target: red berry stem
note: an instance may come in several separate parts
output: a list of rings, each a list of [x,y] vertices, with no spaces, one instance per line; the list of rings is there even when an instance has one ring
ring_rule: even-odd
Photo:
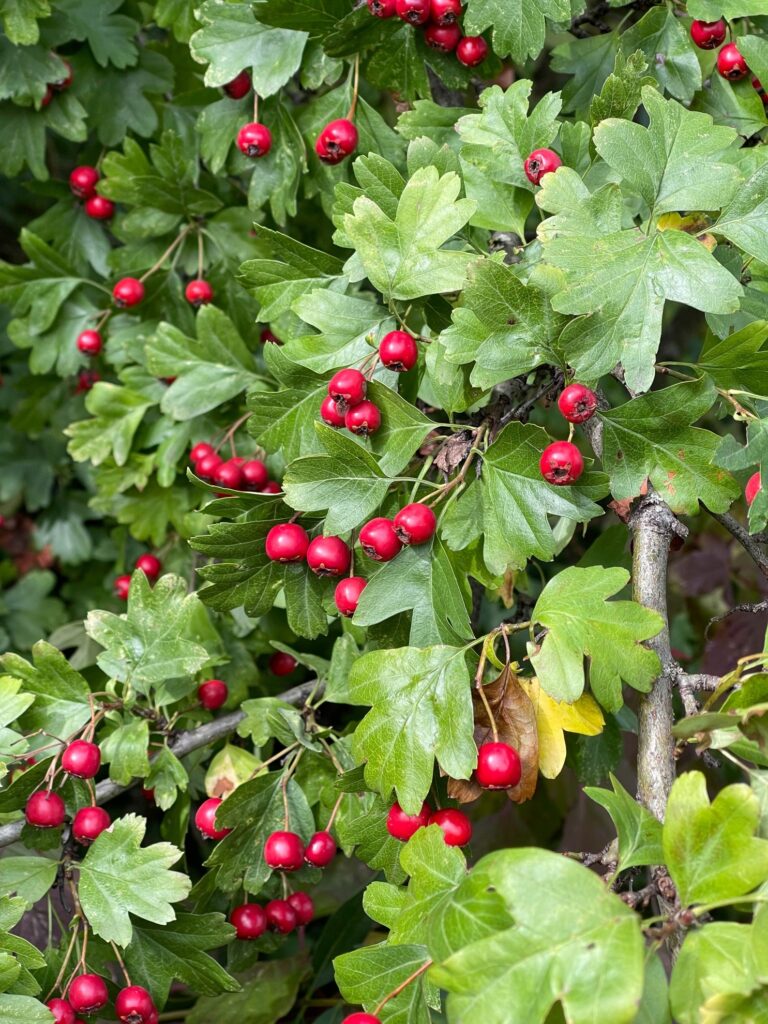
[[[193,228],[193,225],[189,224],[182,229],[151,268],[146,271],[138,280],[142,283],[159,270],[168,258],[184,241]]]
[[[397,996],[433,965],[432,959],[429,959],[393,990],[384,997],[375,1008],[373,1012],[375,1016],[378,1016],[385,1005]]]
[[[351,104],[348,112],[346,116],[347,120],[354,121],[354,118],[358,99],[359,83],[359,72],[360,58],[358,53],[355,58],[353,77],[353,88]]]
[[[342,791],[337,798],[332,810],[325,828],[325,832],[330,832],[333,825],[342,802],[346,794]]]
[[[126,983],[126,987],[131,987],[132,983],[127,969],[118,949],[114,942],[110,942],[111,947],[118,963]]]
[[[494,743],[499,741],[498,730],[495,719],[484,689],[483,677],[487,658],[488,642],[492,643],[490,634],[483,644],[475,677],[475,686],[485,709],[491,727]]]

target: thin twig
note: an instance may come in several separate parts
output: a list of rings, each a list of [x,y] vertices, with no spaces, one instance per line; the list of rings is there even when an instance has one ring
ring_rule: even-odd
[[[751,557],[764,577],[768,580],[768,558],[755,537],[751,536],[746,528],[728,513],[717,513],[707,510],[711,516],[725,528],[738,541]]]

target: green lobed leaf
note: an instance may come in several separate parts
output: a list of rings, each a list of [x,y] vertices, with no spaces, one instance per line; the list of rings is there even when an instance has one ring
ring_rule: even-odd
[[[72,668],[63,654],[53,646],[41,640],[34,644],[32,651],[32,664],[11,651],[1,656],[0,663],[4,672],[21,682],[24,693],[34,695],[34,703],[23,715],[21,722],[25,730],[32,731],[43,729],[55,736],[65,738],[77,732],[90,718],[89,687],[83,676]]]
[[[619,847],[619,870],[625,870],[632,866],[657,865],[665,862],[662,847],[662,827],[660,822],[628,793],[614,775],[610,773],[611,790],[586,787],[584,793],[608,811],[616,829]]]

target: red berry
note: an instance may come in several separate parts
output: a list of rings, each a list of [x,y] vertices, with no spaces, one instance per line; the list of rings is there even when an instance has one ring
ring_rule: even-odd
[[[462,36],[460,25],[454,24],[443,25],[431,24],[426,27],[424,34],[425,41],[429,47],[443,53],[449,53],[455,50]]]
[[[353,616],[357,608],[361,594],[367,582],[363,577],[352,576],[340,580],[335,589],[334,596],[335,603],[340,614],[349,617]]]
[[[224,681],[217,679],[211,679],[201,683],[198,688],[197,693],[198,699],[204,708],[211,711],[216,710],[222,706],[226,702],[228,695],[228,686]]]
[[[541,474],[549,483],[560,486],[571,484],[577,481],[582,474],[584,467],[583,458],[580,451],[573,443],[565,441],[557,441],[546,447],[541,456],[539,464]]]
[[[307,563],[312,571],[318,576],[341,576],[349,570],[351,555],[348,545],[337,536],[318,536],[311,541],[308,547],[306,557]]]
[[[360,403],[365,399],[367,384],[365,377],[358,369],[348,368],[339,371],[332,377],[328,384],[328,394],[334,401],[340,405],[342,412],[346,412],[346,409]]]
[[[396,14],[403,20],[413,25],[422,25],[428,21],[431,13],[431,4],[430,0],[396,0]]]
[[[306,863],[316,867],[326,867],[333,859],[337,851],[337,846],[329,831],[317,831],[310,839],[304,851],[304,859]]]
[[[204,279],[194,279],[187,284],[185,290],[185,296],[188,302],[193,306],[197,308],[212,301],[214,296],[214,291],[210,284]]]
[[[388,561],[395,557],[401,549],[402,545],[395,532],[393,521],[383,517],[378,517],[371,520],[362,527],[359,534],[360,543],[366,555],[371,558],[378,561]]]
[[[436,811],[429,819],[429,824],[437,824],[442,829],[446,845],[453,846],[464,846],[471,840],[473,828],[469,818],[460,810],[448,808]]]
[[[97,330],[86,329],[79,334],[77,338],[77,347],[80,352],[89,356],[96,356],[101,352],[103,344],[101,335]]]
[[[243,940],[250,940],[259,938],[267,929],[267,917],[262,906],[255,903],[245,903],[234,908],[231,912],[229,918],[231,924],[236,928],[237,938]]]
[[[110,826],[111,820],[107,811],[98,806],[90,806],[79,809],[75,814],[72,825],[72,832],[76,840],[83,844],[93,842],[106,829]]]
[[[237,99],[241,99],[249,93],[252,85],[251,76],[247,70],[243,70],[233,79],[223,86],[224,91],[230,98]]]
[[[200,442],[193,446],[190,452],[190,461],[194,464],[198,464],[203,458],[216,453],[210,444],[204,442]]]
[[[90,779],[96,776],[101,764],[101,756],[99,747],[94,743],[80,739],[74,741],[67,746],[62,755],[61,765],[64,771],[73,776],[84,779]]]
[[[368,7],[372,15],[381,18],[390,18],[394,16],[396,12],[396,0],[367,0]]]
[[[107,198],[97,194],[90,197],[84,202],[84,208],[87,215],[93,219],[102,220],[108,220],[112,218],[115,212],[115,204]]]
[[[260,343],[274,343],[282,346],[282,341],[268,328],[264,328],[260,333]]]
[[[431,508],[421,503],[411,503],[399,511],[394,518],[393,523],[395,532],[399,540],[404,544],[418,545],[427,542],[435,532],[437,523],[435,515]]]
[[[54,96],[54,91],[50,85],[48,85],[45,93],[40,103],[41,108],[46,108],[51,102]]]
[[[242,126],[238,133],[236,142],[238,147],[244,155],[254,159],[266,156],[270,151],[272,144],[272,138],[270,130],[264,125],[256,122],[252,122]]]
[[[195,467],[196,474],[203,479],[212,480],[215,472],[222,463],[220,456],[214,452],[205,456],[198,461]]]
[[[141,986],[133,985],[121,990],[118,994],[115,1001],[115,1011],[119,1019],[124,1024],[150,1024],[151,1019],[155,1014],[155,1007],[149,992]]]
[[[126,601],[129,595],[131,580],[131,576],[127,574],[117,576],[113,583],[113,590],[118,599]]]
[[[145,575],[153,582],[158,578],[162,570],[162,563],[156,556],[150,553],[145,553],[138,557],[135,564],[135,568],[144,572]]]
[[[314,919],[314,904],[312,899],[307,892],[298,891],[288,896],[287,902],[293,909],[296,915],[298,925],[303,926],[308,924]]]
[[[373,402],[364,401],[347,410],[344,421],[346,429],[357,435],[365,437],[377,431],[381,425],[381,412]]]
[[[102,378],[97,371],[85,370],[78,375],[75,393],[83,393],[89,391],[93,386],[97,382]]]
[[[223,801],[220,798],[212,797],[203,802],[198,808],[195,817],[195,823],[197,827],[204,836],[212,839],[219,840],[230,834],[231,829],[223,827],[218,827],[215,822],[217,812]]]
[[[344,1018],[341,1024],[381,1024],[380,1018],[364,1012],[356,1012]]]
[[[433,23],[441,26],[452,25],[456,23],[460,17],[462,12],[462,8],[460,0],[431,0],[431,5],[430,16]]]
[[[266,537],[265,548],[267,556],[273,561],[286,562],[294,562],[301,561],[305,558],[309,545],[309,538],[307,533],[302,527],[295,523],[283,523],[271,528]]]
[[[65,58],[60,58],[65,66],[66,69],[64,77],[50,83],[51,88],[58,92],[68,89],[72,83],[73,79],[73,70],[71,64]]]
[[[725,39],[727,32],[727,25],[723,18],[713,22],[694,20],[691,25],[690,30],[691,39],[697,47],[705,50],[714,49],[721,45]]]
[[[326,424],[335,428],[339,428],[345,426],[345,416],[340,410],[335,400],[329,395],[323,401],[320,408],[320,413],[321,417]]]
[[[358,144],[358,133],[356,127],[350,120],[343,118],[332,121],[324,127],[315,144],[315,151],[322,162],[332,165],[338,164],[353,152]]]
[[[485,59],[488,53],[488,45],[484,38],[480,36],[473,37],[464,37],[458,44],[456,50],[456,55],[459,62],[468,67],[475,67],[482,63]]]
[[[748,73],[748,67],[744,58],[735,43],[729,43],[720,50],[717,57],[717,69],[720,75],[728,80],[735,81],[744,78]]]
[[[591,418],[598,406],[598,398],[594,391],[579,383],[573,383],[564,388],[558,399],[558,408],[565,419],[570,422],[578,424],[586,421]]]
[[[73,169],[69,177],[69,183],[72,193],[78,198],[83,199],[87,199],[94,195],[95,191],[95,187],[100,178],[99,172],[95,167],[88,165],[82,165]]]
[[[761,488],[761,475],[759,471],[750,477],[745,487],[745,498],[748,505],[752,504]]]
[[[384,366],[397,372],[409,371],[416,363],[418,358],[418,349],[415,339],[409,334],[400,330],[394,330],[385,335],[379,346],[379,356]]]
[[[55,998],[48,1001],[46,1005],[51,1012],[54,1018],[55,1024],[76,1024],[75,1013],[68,1001],[59,998]]]
[[[272,929],[278,931],[283,934],[287,934],[294,930],[297,925],[297,916],[293,907],[285,900],[278,899],[268,902],[265,908],[265,912],[268,922]]]
[[[37,791],[28,798],[25,809],[26,820],[30,825],[40,828],[52,828],[60,826],[63,822],[65,817],[65,807],[64,802],[58,794],[51,792]]]
[[[256,459],[252,459],[244,462],[241,467],[242,482],[246,489],[259,491],[263,489],[268,482],[268,471],[266,465],[260,460]]]
[[[128,308],[137,305],[143,300],[145,293],[144,285],[141,281],[133,277],[125,277],[117,282],[113,289],[113,297],[116,305],[120,308]]]
[[[524,165],[524,170],[527,177],[532,184],[537,185],[546,174],[556,171],[562,165],[562,159],[552,149],[542,148],[533,151],[526,159]]]
[[[74,978],[70,984],[67,996],[69,1002],[75,1013],[91,1013],[102,1008],[108,1001],[108,992],[106,984],[100,976],[93,974],[83,974]]]
[[[286,652],[278,651],[271,655],[268,663],[271,673],[280,677],[289,675],[297,668],[298,664],[297,660],[291,655]]]
[[[233,458],[219,464],[213,472],[213,481],[218,484],[233,490],[239,490],[242,485],[242,472],[241,467]]]
[[[280,484],[273,480],[269,480],[260,490],[261,493],[277,494],[282,493],[282,488]]]
[[[304,854],[304,847],[301,839],[296,833],[288,831],[275,831],[267,838],[264,848],[264,859],[268,866],[274,869],[289,871],[298,870],[302,866]]]
[[[521,763],[517,751],[511,746],[502,742],[488,742],[481,745],[478,752],[478,762],[475,774],[476,780],[481,787],[488,789],[506,789],[514,787],[519,783],[521,776]]]
[[[407,841],[421,828],[427,826],[432,812],[426,801],[417,815],[409,815],[404,812],[398,803],[394,803],[388,813],[386,824],[387,831],[393,837],[401,841]]]

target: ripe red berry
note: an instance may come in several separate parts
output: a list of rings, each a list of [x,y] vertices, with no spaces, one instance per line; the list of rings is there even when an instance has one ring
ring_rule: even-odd
[[[83,844],[93,842],[111,823],[111,819],[108,813],[104,808],[97,806],[90,806],[79,809],[75,814],[72,825],[72,832],[76,840]]]
[[[127,308],[132,307],[138,304],[143,300],[145,293],[144,285],[141,281],[133,277],[125,277],[117,282],[113,289],[113,297],[116,305],[120,308]]]
[[[362,527],[359,534],[359,539],[363,550],[368,557],[378,561],[388,561],[395,557],[401,549],[402,545],[395,532],[393,521],[383,517],[376,517]]]
[[[354,434],[365,437],[375,432],[381,425],[381,412],[374,403],[366,400],[347,410],[344,420],[345,427]]]
[[[340,410],[335,400],[329,395],[323,401],[320,408],[320,413],[321,417],[326,424],[335,428],[339,428],[345,426],[345,416]]]
[[[276,651],[270,658],[268,663],[271,673],[279,677],[290,675],[297,668],[298,662],[294,657],[286,652],[280,651]]]
[[[188,302],[193,306],[197,308],[212,301],[214,296],[214,291],[210,284],[204,279],[193,279],[186,285],[185,292],[185,296]]]
[[[411,503],[399,511],[394,518],[393,522],[395,533],[402,544],[418,545],[427,542],[435,532],[437,523],[435,515],[431,508],[421,503]]]
[[[294,930],[298,923],[296,913],[293,907],[285,900],[278,899],[268,902],[265,908],[265,913],[269,924],[272,929],[278,931],[283,934],[287,934]]]
[[[252,83],[250,74],[247,70],[243,70],[233,79],[222,87],[229,98],[240,99],[247,95],[251,89]]]
[[[144,572],[150,581],[154,582],[159,576],[162,570],[162,563],[156,556],[150,553],[144,553],[138,557],[135,564],[135,568]]]
[[[88,165],[82,165],[73,169],[69,177],[69,183],[71,191],[77,198],[84,199],[90,198],[95,192],[95,187],[100,178],[99,172],[95,167]]]
[[[288,896],[287,901],[295,912],[298,925],[303,926],[308,924],[314,919],[314,904],[312,899],[308,893],[301,891],[297,891]]]
[[[236,930],[237,938],[243,940],[250,940],[259,938],[267,929],[267,917],[262,906],[255,903],[246,903],[233,908],[228,919]]]
[[[214,452],[202,457],[197,463],[195,467],[196,473],[200,478],[205,479],[212,480],[214,474],[218,467],[222,464],[222,460],[218,454]]]
[[[120,1021],[124,1024],[149,1024],[152,1017],[155,1013],[155,1007],[150,994],[146,989],[138,985],[133,985],[121,990],[118,994],[115,1001],[115,1011]]]
[[[418,349],[415,339],[409,334],[400,330],[394,330],[385,335],[379,346],[379,356],[384,366],[397,372],[401,372],[409,370],[415,365],[418,359]]]
[[[460,25],[454,23],[445,25],[431,24],[426,27],[424,34],[425,41],[429,47],[443,53],[449,53],[455,50],[462,36]]]
[[[525,159],[524,170],[527,177],[532,184],[537,185],[546,174],[556,171],[563,164],[560,156],[551,149],[543,148],[534,151]]]
[[[328,394],[334,401],[340,405],[342,411],[361,402],[365,399],[367,384],[365,377],[358,369],[348,368],[339,371],[332,377],[328,384]]]
[[[61,761],[63,770],[69,774],[78,778],[89,779],[95,777],[99,770],[101,763],[101,756],[99,747],[94,743],[79,739],[69,744],[63,752]]]
[[[241,489],[242,483],[242,472],[241,467],[233,458],[219,464],[215,469],[213,473],[213,481],[222,486],[233,490],[237,490]]]
[[[80,352],[89,356],[96,356],[101,352],[103,344],[101,335],[98,331],[90,329],[86,329],[79,334],[77,338],[77,347]]]
[[[261,493],[278,494],[282,492],[282,487],[278,482],[273,480],[269,480],[260,490]]]
[[[460,40],[456,48],[456,55],[459,62],[468,67],[475,67],[482,63],[485,59],[488,53],[488,45],[484,38],[480,36],[466,37]]]
[[[74,978],[70,984],[67,996],[68,1001],[76,1013],[91,1013],[102,1008],[108,1001],[108,990],[105,982],[100,976],[93,974],[83,974]]]
[[[260,491],[268,483],[268,471],[266,466],[260,459],[251,459],[243,463],[241,467],[241,473],[243,485],[246,489]]]
[[[216,453],[210,444],[204,442],[200,442],[193,446],[190,452],[190,461],[194,464],[192,465],[199,463],[203,458]]]
[[[53,1016],[55,1024],[76,1024],[75,1012],[67,1000],[57,998],[53,998],[45,1004],[51,1012]]]
[[[429,19],[431,11],[431,0],[396,0],[396,12],[398,17],[412,25],[421,25],[426,23]]]
[[[318,576],[341,576],[349,570],[351,555],[348,545],[337,536],[318,536],[311,541],[308,547],[306,557],[307,563],[312,571]]]
[[[432,812],[430,806],[425,802],[418,814],[410,815],[404,812],[398,803],[394,803],[388,813],[386,824],[387,831],[393,837],[401,841],[408,841],[419,829],[428,825]]]
[[[372,15],[381,18],[390,18],[394,16],[396,12],[396,0],[367,0],[368,8]]]
[[[73,70],[71,64],[65,58],[60,58],[65,66],[66,69],[64,75],[60,78],[50,83],[51,88],[57,92],[63,91],[67,89],[71,86],[73,79]]]
[[[364,1012],[356,1012],[344,1018],[341,1024],[381,1024],[380,1018]]]
[[[204,708],[211,711],[216,710],[222,706],[226,702],[228,695],[228,686],[224,681],[217,679],[211,679],[201,683],[198,688],[197,693],[198,699]]]
[[[219,840],[230,834],[231,829],[223,827],[218,827],[215,823],[216,814],[223,801],[220,798],[212,797],[203,802],[198,808],[195,817],[195,823],[197,827],[204,836],[212,839]]]
[[[358,146],[358,133],[354,124],[346,118],[341,118],[328,123],[319,135],[315,145],[315,150],[321,161],[330,165],[338,164],[353,152]]]
[[[337,846],[331,834],[327,831],[317,831],[310,839],[304,851],[304,859],[306,863],[319,868],[326,867],[333,859],[337,851]]]
[[[449,808],[436,811],[429,819],[429,824],[437,824],[442,829],[446,845],[453,846],[465,846],[471,839],[473,830],[470,820],[461,810]]]
[[[114,216],[115,210],[115,204],[110,200],[100,195],[96,194],[91,196],[85,201],[84,206],[85,213],[93,219],[102,220],[109,220]]]
[[[478,752],[478,762],[475,774],[476,780],[481,787],[488,789],[506,789],[514,787],[519,783],[521,776],[521,763],[517,751],[511,746],[503,742],[488,742],[481,745]]]
[[[270,130],[264,125],[256,122],[252,122],[242,126],[238,133],[236,142],[238,147],[244,155],[254,159],[266,156],[270,151],[272,144],[272,138]]]
[[[705,50],[714,49],[721,45],[726,37],[727,25],[723,18],[713,22],[694,20],[691,25],[690,30],[691,39],[697,47]]]
[[[442,26],[455,24],[460,18],[462,11],[461,0],[431,0],[430,18],[433,23]]]
[[[264,328],[260,333],[260,343],[274,343],[282,346],[282,341],[268,328]]]
[[[131,580],[131,576],[127,574],[122,574],[115,578],[113,585],[113,593],[121,600],[127,600],[129,595]]]
[[[60,826],[64,822],[65,812],[64,802],[58,794],[51,792],[37,791],[28,798],[25,809],[26,820],[30,825],[40,828],[51,828]]]
[[[579,383],[573,383],[564,388],[558,399],[558,408],[565,419],[570,422],[578,424],[586,421],[591,418],[598,406],[598,398],[594,391]]]
[[[40,103],[40,108],[46,108],[51,102],[54,96],[54,91],[50,85],[48,85],[45,93]]]
[[[749,478],[745,487],[745,498],[748,506],[752,504],[761,488],[761,473],[758,471]]]
[[[583,458],[580,451],[573,443],[565,441],[557,441],[546,447],[541,456],[539,464],[541,474],[549,483],[559,486],[571,484],[577,481],[582,474],[584,467]]]
[[[298,870],[302,866],[304,854],[304,847],[301,839],[296,833],[288,831],[275,831],[267,838],[264,848],[264,859],[268,866],[275,869],[290,871]]]
[[[78,374],[75,392],[77,394],[90,391],[94,384],[102,378],[97,371],[85,370]]]
[[[340,580],[335,589],[334,600],[339,613],[348,617],[353,616],[357,608],[361,594],[367,582],[363,577],[352,576]]]
[[[295,523],[283,523],[272,527],[266,537],[265,548],[267,556],[273,561],[286,562],[294,562],[301,561],[305,558],[309,544],[309,538],[307,533],[302,527]]]
[[[735,43],[729,43],[720,50],[717,57],[717,70],[721,76],[731,81],[739,80],[745,77],[748,73],[748,67],[744,58]]]

